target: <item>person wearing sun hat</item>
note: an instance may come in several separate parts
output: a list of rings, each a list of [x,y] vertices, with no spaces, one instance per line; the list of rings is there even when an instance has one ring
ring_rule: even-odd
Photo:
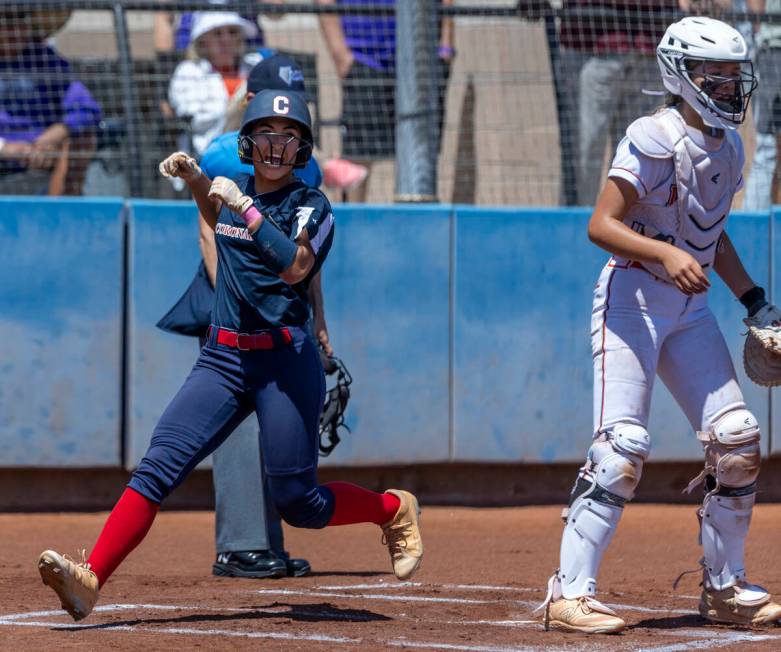
[[[176,67],[169,85],[168,100],[177,117],[190,119],[190,133],[185,136],[193,143],[180,143],[181,148],[199,157],[213,139],[224,131],[226,118],[231,103],[258,59],[257,53],[247,53],[247,40],[256,37],[258,29],[256,25],[233,12],[196,12],[193,18],[191,37],[187,58]]]

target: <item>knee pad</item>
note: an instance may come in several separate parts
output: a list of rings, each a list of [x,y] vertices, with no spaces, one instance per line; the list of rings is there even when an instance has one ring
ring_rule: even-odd
[[[330,492],[319,487],[308,472],[289,476],[268,476],[269,493],[282,519],[293,527],[317,529],[327,526],[333,514],[334,506],[333,496]]]
[[[755,492],[755,483],[758,476],[761,454],[759,443],[760,433],[758,422],[752,413],[745,409],[738,409],[727,412],[714,421],[709,430],[697,432],[697,437],[703,444],[705,452],[705,468],[687,487],[687,494],[705,478],[707,492],[730,496],[746,495]]]
[[[650,451],[650,438],[645,428],[632,424],[618,424],[608,433],[595,440],[588,452],[586,464],[582,468],[571,496],[570,506],[566,512],[566,523],[561,545],[559,578],[563,597],[569,599],[596,594],[596,577],[603,554],[612,539],[626,501],[631,499],[641,476],[642,466]]]
[[[631,500],[641,477],[643,464],[650,452],[650,438],[646,429],[641,426],[633,424],[619,423],[608,433],[603,434],[593,442],[588,452],[586,464],[581,468],[578,481],[572,495],[570,507],[577,498],[588,496],[597,501],[622,507],[626,501]]]

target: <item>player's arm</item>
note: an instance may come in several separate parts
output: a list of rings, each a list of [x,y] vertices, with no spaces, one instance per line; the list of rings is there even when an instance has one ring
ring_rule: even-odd
[[[328,331],[326,323],[321,278],[321,272],[318,271],[312,278],[308,290],[308,296],[312,309],[315,335],[317,342],[321,345],[327,356],[333,356],[333,349],[330,343]]]
[[[723,232],[718,245],[714,262],[714,269],[737,298],[741,297],[756,285],[745,269],[740,258],[726,231]]]
[[[199,246],[204,263],[208,278],[212,287],[216,287],[216,277],[218,261],[216,246],[214,229],[209,225],[199,212]]]
[[[166,177],[177,177],[183,179],[187,184],[198,207],[201,217],[213,231],[216,227],[218,215],[222,202],[217,198],[213,198],[209,196],[211,181],[202,171],[195,159],[184,152],[175,152],[162,161],[159,165],[159,172]]]
[[[623,220],[638,198],[638,192],[627,180],[617,177],[609,177],[604,188],[599,197],[588,226],[589,239],[602,248],[613,254],[634,260],[659,263],[663,265],[677,287],[683,292],[689,294],[704,292],[709,286],[709,282],[698,262],[689,254],[681,249],[661,240],[655,240],[636,232],[624,224]]]
[[[245,222],[249,234],[257,246],[261,258],[264,264],[284,281],[291,285],[303,281],[312,269],[316,259],[315,253],[309,240],[309,232],[303,228],[294,241],[289,237],[271,220],[257,210],[251,197],[244,195],[233,180],[218,176],[212,183],[209,192],[209,198],[222,202]]]

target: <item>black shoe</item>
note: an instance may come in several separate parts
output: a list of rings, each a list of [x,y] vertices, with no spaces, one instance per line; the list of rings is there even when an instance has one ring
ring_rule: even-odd
[[[288,575],[288,568],[286,562],[278,557],[272,551],[262,550],[260,551],[248,551],[219,553],[213,566],[213,575],[220,576],[252,578],[279,578]]]
[[[307,560],[299,558],[290,558],[289,553],[285,552],[278,552],[274,551],[274,554],[286,563],[286,573],[288,577],[300,577],[308,575],[311,571],[311,565]]]

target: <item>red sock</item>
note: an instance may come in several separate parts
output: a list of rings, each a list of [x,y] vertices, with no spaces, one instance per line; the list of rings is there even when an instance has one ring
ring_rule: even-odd
[[[335,504],[334,513],[328,525],[332,526],[366,522],[382,525],[393,519],[400,508],[400,501],[397,496],[387,493],[377,493],[353,484],[344,482],[331,482],[324,485],[332,492],[335,498]]]
[[[109,516],[88,559],[91,569],[97,576],[101,588],[107,580],[126,557],[147,535],[160,506],[129,487],[128,486],[118,501]]]

